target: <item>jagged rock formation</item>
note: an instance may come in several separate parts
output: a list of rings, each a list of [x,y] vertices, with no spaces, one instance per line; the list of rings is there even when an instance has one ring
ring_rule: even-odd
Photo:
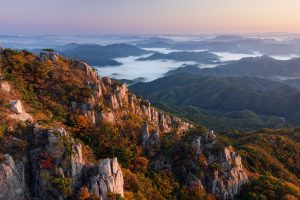
[[[41,61],[45,61],[45,60],[49,59],[53,61],[57,61],[59,58],[59,57],[58,53],[50,51],[44,51],[40,52],[40,57],[39,57]]]
[[[151,156],[154,158],[149,166],[155,170],[167,170],[172,171],[191,188],[196,188],[210,192],[222,200],[231,200],[241,191],[241,186],[248,182],[248,178],[241,161],[241,157],[235,152],[232,147],[225,147],[223,150],[215,149],[217,142],[217,138],[213,131],[210,131],[200,136],[194,136],[189,140],[189,151],[182,155],[181,150],[187,147],[188,143],[177,149],[178,155],[175,153],[176,160],[167,156],[162,153],[164,150],[157,151],[159,155],[155,155],[151,149],[154,148],[159,148],[159,146],[154,146],[155,143],[150,143],[149,131],[148,133],[147,124],[145,124],[141,130],[142,139],[145,139],[144,148],[148,153],[151,152]],[[201,161],[199,167],[199,160]],[[199,174],[203,174],[200,177]]]
[[[11,156],[6,154],[0,164],[0,199],[17,200],[28,200],[34,198],[41,200],[61,199],[65,199],[75,194],[79,187],[87,184],[90,189],[90,193],[104,200],[107,200],[107,193],[110,192],[124,196],[123,186],[124,184],[122,170],[118,163],[117,158],[111,159],[104,159],[97,164],[85,163],[83,157],[81,144],[76,144],[74,140],[62,128],[46,129],[35,126],[32,135],[31,148],[28,153],[28,159],[25,164],[28,166],[25,171],[24,165],[20,165],[19,170]],[[30,183],[30,187],[26,187],[26,183]]]
[[[122,172],[117,160],[117,158],[113,158],[115,159],[105,159],[100,162],[95,170],[94,170],[96,173],[90,177],[88,182],[89,188],[89,192],[97,196],[101,196],[102,199],[107,199],[107,193],[109,192],[113,193],[118,194],[122,197],[124,197],[124,193],[123,188],[124,184]]]
[[[221,168],[219,173],[216,169],[213,173],[212,187],[211,189],[212,193],[216,195],[221,197],[223,199],[234,199],[234,196],[239,193],[240,190],[242,185],[248,182],[248,178],[242,165],[241,158],[240,156],[235,153],[237,152],[232,151],[228,148],[225,148],[224,151],[219,153],[219,155],[215,156],[210,156],[208,160],[208,164],[212,162],[219,163]]]
[[[160,135],[158,130],[152,133],[149,132],[148,124],[147,122],[142,126],[141,131],[141,140],[142,146],[145,152],[150,156],[156,155],[155,154],[153,151],[153,149],[157,149],[160,148]]]
[[[196,180],[200,187],[203,187],[201,181],[204,181],[203,184],[212,194],[214,194],[221,199],[227,200],[234,199],[234,197],[241,190],[241,186],[248,182],[248,178],[244,168],[241,161],[241,157],[234,151],[232,147],[225,147],[223,151],[217,150],[217,152],[214,148],[217,141],[217,136],[211,131],[203,135],[193,138],[191,142],[191,146],[192,150],[197,156],[201,156],[206,158],[202,164],[207,167],[214,166],[210,168],[211,173],[205,173],[207,178],[203,180],[190,172],[188,175],[188,183],[194,185]]]
[[[34,142],[33,146],[37,147],[29,152],[31,174],[34,174],[32,182],[33,186],[33,195],[39,199],[63,199],[67,197],[87,182],[90,187],[90,193],[102,198],[103,200],[107,199],[107,192],[117,193],[123,196],[123,177],[121,169],[116,158],[102,160],[99,164],[95,165],[83,162],[82,148],[81,144],[77,144],[66,132],[64,129],[41,129],[35,126],[34,133]],[[69,185],[64,186],[71,191],[64,190],[60,187],[60,181],[69,181]]]
[[[77,102],[73,102],[72,106],[74,110],[82,114],[86,115],[91,123],[95,124],[99,124],[104,121],[112,123],[117,123],[120,113],[128,112],[132,112],[143,118],[151,123],[157,127],[162,133],[169,132],[175,130],[179,132],[183,132],[187,130],[192,127],[192,124],[182,121],[179,117],[170,116],[161,111],[160,111],[155,108],[151,107],[150,102],[143,100],[132,93],[128,91],[127,85],[116,82],[107,77],[100,78],[94,71],[90,66],[83,62],[81,62],[80,65],[84,70],[86,74],[86,83],[93,91],[93,95],[87,99],[85,104],[78,104]],[[99,102],[103,102],[105,106],[101,105],[101,108],[97,107]]]
[[[90,121],[96,125],[104,121],[112,123],[119,123],[122,114],[132,112],[141,117],[147,122],[141,129],[141,143],[144,150],[150,158],[156,156],[156,152],[160,150],[161,145],[160,139],[160,135],[174,130],[178,133],[182,133],[194,126],[184,121],[177,117],[171,116],[150,106],[150,102],[142,99],[129,92],[126,84],[120,84],[107,77],[101,78],[86,64],[82,62],[87,78],[87,83],[93,90],[93,94],[86,102],[86,104],[79,105],[75,103],[74,109],[77,110],[88,117]],[[244,171],[242,165],[238,162],[239,158],[223,159],[220,155],[217,160],[209,156],[206,160],[207,167],[212,163],[216,163],[221,166],[221,171],[205,172],[207,177],[205,181],[192,172],[194,170],[187,170],[185,175],[187,185],[194,187],[204,188],[208,191],[218,196],[222,199],[231,199],[240,191],[240,186],[248,181],[247,176]],[[216,135],[212,132],[210,132],[192,142],[192,146],[197,147],[196,153],[201,156],[204,152],[210,154],[216,142]],[[88,184],[91,192],[96,194],[106,193],[102,191],[115,191],[109,182],[101,181],[99,170],[95,170],[94,177]],[[174,168],[174,163],[167,158],[161,157],[158,159],[153,159],[151,165],[157,169],[162,168],[167,169]],[[153,132],[149,133],[149,124],[153,125],[157,130]],[[97,102],[102,102],[106,107],[97,106]],[[194,163],[190,168],[196,167]],[[109,174],[108,177],[114,177]],[[233,164],[237,162],[235,167]]]
[[[175,159],[169,155],[164,155],[164,137],[175,135],[180,141],[193,126],[192,124],[170,115],[151,106],[150,102],[142,99],[129,91],[126,84],[121,84],[106,77],[100,78],[92,67],[83,62],[75,62],[63,61],[62,57],[52,52],[45,52],[35,60],[50,64],[56,71],[60,66],[59,62],[65,62],[62,70],[78,72],[79,79],[67,79],[58,88],[62,90],[57,93],[53,92],[53,96],[59,96],[46,102],[40,101],[44,107],[52,112],[58,111],[71,116],[57,115],[64,119],[55,121],[43,126],[35,125],[31,131],[32,122],[40,119],[33,119],[26,111],[27,107],[35,111],[29,102],[22,99],[22,94],[18,93],[13,96],[17,89],[2,81],[0,89],[1,94],[6,93],[3,105],[0,109],[5,110],[5,116],[10,115],[15,124],[28,125],[24,130],[24,134],[20,137],[7,134],[7,147],[12,149],[24,142],[24,146],[18,154],[9,152],[15,160],[16,165],[10,155],[5,155],[3,160],[0,160],[0,197],[7,199],[27,200],[31,199],[50,200],[76,199],[78,191],[83,188],[94,198],[106,200],[114,193],[124,198],[124,183],[122,170],[116,158],[106,158],[109,147],[102,152],[98,148],[106,145],[113,146],[120,140],[124,146],[124,153],[115,152],[111,155],[120,155],[119,159],[128,171],[126,162],[133,166],[141,167],[142,173],[146,173],[148,167],[154,170],[167,170],[176,177],[179,173],[180,185],[184,187],[195,188],[214,194],[219,198],[223,200],[233,199],[235,194],[239,192],[241,186],[248,181],[239,156],[230,147],[220,150],[215,150],[217,139],[213,132],[192,138],[186,146],[190,146],[191,151]],[[52,84],[62,80],[60,74],[56,74],[56,78],[49,86],[47,82],[41,87],[36,88],[38,98],[45,99],[44,93],[52,93]],[[64,98],[60,98],[61,93],[66,93],[63,88],[67,85],[73,88],[71,95],[63,95]],[[98,140],[105,135],[102,140],[106,143],[91,143],[91,140]],[[125,161],[133,158],[126,153],[131,151],[135,153],[133,161]],[[205,157],[202,163],[196,162],[195,157]],[[185,148],[176,148],[172,145],[170,149],[180,151]],[[54,104],[54,108],[45,106],[49,102]],[[140,141],[138,141],[140,125],[144,123],[140,130]],[[93,154],[97,154],[98,161],[94,158]],[[20,124],[20,120],[30,122]],[[210,168],[215,164],[220,168]],[[87,155],[91,156],[91,160],[85,157]],[[44,123],[42,115],[40,122]],[[7,131],[6,127],[0,131]],[[199,175],[200,168],[203,175]],[[114,135],[112,140],[109,134]],[[35,118],[35,113],[31,112]],[[56,128],[62,126],[66,128]]]

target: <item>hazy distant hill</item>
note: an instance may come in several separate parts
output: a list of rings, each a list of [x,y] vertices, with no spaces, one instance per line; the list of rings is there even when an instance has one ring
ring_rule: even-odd
[[[195,52],[191,52],[182,51],[178,52],[172,52],[167,54],[159,53],[155,53],[147,57],[137,59],[140,61],[153,60],[166,60],[185,61],[194,61],[200,63],[216,63],[220,62],[219,56],[215,54],[211,53],[207,51]]]
[[[178,43],[177,42],[173,40],[168,38],[156,37],[152,37],[150,38],[146,38],[146,39],[133,42],[130,43],[136,45],[139,47],[146,48],[151,48],[153,47],[158,48],[162,48],[170,46],[168,45],[172,45],[176,43]]]
[[[278,79],[278,80],[286,78],[295,77],[300,77],[300,58],[296,58],[289,60],[277,60],[268,56],[263,56],[261,57],[255,57],[243,58],[240,60],[233,62],[229,64],[217,66],[216,68],[205,68],[201,69],[196,66],[187,66],[173,70],[167,73],[169,75],[181,73],[183,72],[191,74],[196,74],[205,76],[207,75],[211,75],[219,77],[224,77],[247,76],[254,76],[268,78]]]
[[[120,65],[122,64],[112,59],[130,56],[137,56],[149,53],[152,53],[149,51],[144,50],[132,45],[126,44],[114,44],[105,46],[94,44],[68,44],[70,45],[63,46],[58,48],[61,54],[74,59],[82,60],[92,65],[103,66],[111,65],[110,66]]]
[[[212,126],[222,126],[222,128],[239,128],[237,122],[231,125],[230,118],[248,119],[246,125],[241,120],[242,127],[269,127],[276,126],[285,122],[274,118],[261,118],[264,116],[270,116],[285,117],[287,122],[299,124],[298,113],[300,110],[300,92],[296,89],[280,83],[259,78],[241,77],[221,78],[217,78],[210,76],[205,77],[201,76],[194,76],[186,74],[169,76],[147,83],[140,83],[130,86],[136,93],[148,99],[152,102],[172,112],[175,108],[181,110],[184,116],[204,124],[209,127]],[[222,118],[223,122],[217,125],[218,119],[205,119],[203,115]]]
[[[184,50],[199,50],[204,49],[213,52],[221,52],[244,53],[251,53],[258,52],[262,54],[273,55],[284,55],[295,54],[299,55],[300,53],[299,40],[287,41],[282,41],[280,42],[274,39],[254,38],[238,36],[230,35],[221,35],[213,38],[197,40],[195,41],[185,41],[181,42],[177,41],[162,40],[148,40],[137,43],[139,47],[166,48]]]

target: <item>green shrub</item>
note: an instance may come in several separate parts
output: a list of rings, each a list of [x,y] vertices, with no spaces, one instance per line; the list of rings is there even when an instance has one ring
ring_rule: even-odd
[[[71,189],[72,179],[70,178],[64,177],[66,178],[53,178],[51,181],[56,189],[58,190],[66,197],[70,196],[72,191]]]

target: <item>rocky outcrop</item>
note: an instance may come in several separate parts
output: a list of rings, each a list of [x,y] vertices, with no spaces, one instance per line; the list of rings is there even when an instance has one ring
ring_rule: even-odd
[[[230,200],[235,198],[233,197],[241,191],[241,186],[248,182],[248,178],[241,161],[241,157],[235,152],[232,147],[227,147],[222,151],[215,152],[214,147],[217,142],[217,138],[213,131],[209,131],[209,132],[203,135],[194,138],[191,143],[191,147],[194,153],[199,156],[203,156],[206,155],[206,160],[201,163],[209,168],[209,166],[214,166],[216,167],[209,169],[213,171],[205,173],[207,178],[204,180],[204,184],[209,192],[224,200]],[[193,178],[195,181],[196,177]],[[214,169],[217,167],[219,169]]]
[[[150,156],[156,155],[154,151],[159,149],[161,145],[160,135],[158,130],[152,133],[149,133],[148,123],[146,121],[142,127],[140,133],[141,131],[141,140],[142,146],[145,152]]]
[[[23,108],[22,104],[20,100],[13,100],[9,102],[10,106],[10,110],[16,113],[17,114],[21,114],[23,112]]]
[[[67,133],[64,129],[60,128],[45,129],[35,125],[31,141],[31,149],[28,153],[28,159],[25,163],[21,162],[16,166],[11,156],[5,154],[0,163],[0,199],[17,200],[27,200],[32,199],[47,200],[66,199],[75,195],[79,187],[85,186],[89,188],[90,193],[103,200],[107,199],[109,193],[114,193],[124,197],[124,191],[123,189],[124,183],[122,171],[116,158],[101,160],[98,164],[86,163],[84,162],[81,144],[77,144]],[[26,182],[30,184],[30,191],[26,186]],[[23,167],[26,164],[28,168]]]
[[[41,53],[40,51],[40,55],[39,57],[41,61],[44,61],[49,59],[53,61],[57,61],[59,58],[59,56],[57,52],[47,51],[42,51]]]
[[[152,158],[149,165],[152,170],[167,170],[177,176],[178,179],[184,181],[182,182],[190,188],[202,190],[215,195],[219,200],[233,200],[235,196],[239,193],[243,185],[248,182],[248,178],[242,164],[241,157],[236,153],[232,147],[227,147],[222,150],[219,149],[218,139],[212,130],[201,135],[197,134],[189,136],[179,143],[178,148],[173,150],[171,154],[165,153],[163,148],[157,152],[153,151],[154,147],[149,144],[156,144],[151,142],[151,137],[145,124],[141,130],[142,138],[146,138],[144,149],[148,155]]]
[[[81,173],[83,168],[85,164],[84,159],[83,161],[82,146],[81,144],[75,144],[73,145],[72,146],[71,162],[72,174],[73,188],[75,188],[79,186],[80,184]]]
[[[102,80],[105,86],[110,87],[112,86],[112,80],[108,77],[103,77]]]
[[[93,101],[90,101],[91,97],[86,99],[86,102],[82,104],[83,103],[76,102],[72,103],[72,108],[78,112],[88,116],[89,120],[92,124],[99,124],[103,121],[115,123],[118,121],[122,114],[131,112],[139,116],[155,126],[163,133],[169,132],[174,130],[181,133],[186,131],[193,126],[192,124],[185,122],[178,118],[173,116],[170,116],[165,113],[154,108],[150,104],[150,102],[142,99],[129,92],[126,84],[121,84],[107,77],[100,78],[96,72],[90,66],[81,61],[80,66],[85,71],[86,77],[86,85],[93,90]]]
[[[0,161],[0,199],[11,200],[26,200],[25,182],[22,179],[17,169],[14,161],[10,155],[6,154],[5,154],[2,161]]]
[[[62,191],[58,184],[61,182],[65,181],[69,184],[64,185],[68,190],[68,191],[72,189],[72,186],[76,187],[75,183],[77,180],[77,173],[78,165],[77,161],[83,159],[77,158],[81,156],[79,155],[73,155],[79,153],[74,151],[74,144],[71,138],[69,138],[65,130],[60,128],[48,129],[43,129],[36,125],[33,132],[31,144],[34,148],[30,150],[28,154],[29,160],[29,168],[32,175],[31,180],[32,192],[31,190],[32,197],[43,200],[54,199],[64,199],[70,194]],[[70,158],[76,158],[74,161]]]
[[[89,191],[90,193],[102,198],[104,200],[108,199],[107,198],[107,194],[109,193],[113,193],[118,194],[122,197],[124,197],[124,193],[123,188],[124,184],[123,175],[120,167],[116,158],[113,159],[105,159],[101,161],[98,165],[94,175],[89,178]]]
[[[141,130],[141,142],[143,147],[144,147],[146,146],[147,142],[150,138],[149,127],[148,129],[148,124],[149,123],[145,122],[142,127]]]
[[[107,122],[113,124],[115,123],[115,117],[113,112],[108,110],[109,111],[101,111],[100,114],[100,119],[99,121],[103,122]]]
[[[115,94],[108,94],[104,96],[105,99],[108,103],[110,107],[111,108],[113,109],[111,110],[115,110],[115,111],[120,108],[120,106],[117,98]]]
[[[212,182],[211,192],[216,195],[224,199],[234,199],[234,196],[241,190],[241,186],[248,182],[248,178],[242,165],[241,158],[236,152],[230,150],[230,148],[225,148],[224,151],[219,153],[219,155],[209,157],[208,162],[209,163],[213,162],[218,163],[221,169],[219,171],[215,170]]]
[[[32,121],[33,119],[31,115],[24,110],[22,103],[20,100],[13,100],[9,102],[9,107],[11,111],[15,113],[16,114],[12,114],[11,117],[22,121],[24,122],[27,121]]]

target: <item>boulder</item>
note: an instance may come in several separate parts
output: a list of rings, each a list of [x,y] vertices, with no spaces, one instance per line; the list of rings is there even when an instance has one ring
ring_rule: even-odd
[[[33,120],[32,116],[24,110],[22,103],[20,100],[13,100],[9,102],[10,110],[15,113],[10,116],[11,118],[19,120],[25,122],[25,121],[29,121],[32,122]]]
[[[22,104],[20,100],[13,100],[9,102],[10,108],[10,110],[17,114],[21,114],[23,112],[23,108]]]
[[[11,88],[8,82],[0,82],[0,91],[2,91],[6,93],[9,93],[11,90]]]

